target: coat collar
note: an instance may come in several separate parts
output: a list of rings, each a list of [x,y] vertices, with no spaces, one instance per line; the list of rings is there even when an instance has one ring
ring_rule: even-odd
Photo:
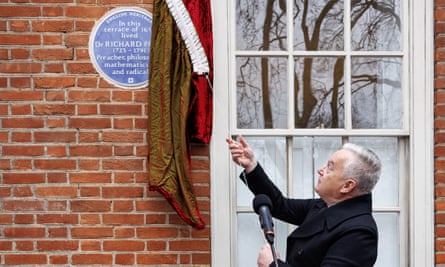
[[[297,229],[291,236],[308,236],[321,231],[326,227],[330,230],[342,222],[353,217],[365,214],[371,214],[372,210],[372,194],[367,194],[349,199],[336,204],[328,208],[322,200],[316,202],[313,208],[314,210],[312,214]]]
[[[340,223],[350,218],[365,214],[371,214],[372,210],[372,194],[365,194],[343,201],[332,206],[326,210],[326,223],[329,230],[334,227]]]

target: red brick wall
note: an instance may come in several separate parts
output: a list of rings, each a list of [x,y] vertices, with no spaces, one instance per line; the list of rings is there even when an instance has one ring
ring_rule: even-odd
[[[0,232],[0,265],[39,264],[77,265],[81,264],[126,265],[141,264],[157,266],[164,264],[210,265],[210,226],[200,231],[193,229],[181,220],[161,195],[147,190],[146,155],[147,89],[131,90],[116,88],[100,78],[89,59],[88,46],[89,35],[95,22],[118,3],[128,6],[139,6],[151,11],[151,0],[103,0],[0,0]],[[192,145],[192,165],[195,190],[204,220],[210,224],[209,147],[204,145]]]
[[[435,220],[435,246],[436,244],[435,253],[435,260],[436,266],[443,266],[445,263],[445,202],[445,167],[444,163],[445,151],[444,147],[445,141],[445,127],[444,123],[445,99],[445,67],[444,69],[445,58],[445,1],[441,0],[435,0],[435,76],[435,115],[435,148],[434,152],[435,156]]]

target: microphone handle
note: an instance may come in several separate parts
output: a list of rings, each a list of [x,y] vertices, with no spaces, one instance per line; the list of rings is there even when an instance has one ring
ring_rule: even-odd
[[[270,244],[272,254],[274,263],[275,263],[275,267],[278,267],[278,263],[275,249],[273,244]]]

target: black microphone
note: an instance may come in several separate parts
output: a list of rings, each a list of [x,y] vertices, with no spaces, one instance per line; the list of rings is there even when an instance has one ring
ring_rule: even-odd
[[[274,226],[271,215],[271,211],[273,208],[272,201],[267,195],[261,194],[255,196],[253,200],[253,207],[256,213],[259,214],[260,223],[267,241],[270,245],[273,245],[275,233],[274,234],[273,226]]]

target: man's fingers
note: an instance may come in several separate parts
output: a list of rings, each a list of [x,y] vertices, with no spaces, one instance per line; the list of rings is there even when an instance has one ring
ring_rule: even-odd
[[[248,146],[247,142],[246,141],[242,135],[240,135],[239,138],[238,137],[240,143],[243,148],[244,146],[244,148]]]

